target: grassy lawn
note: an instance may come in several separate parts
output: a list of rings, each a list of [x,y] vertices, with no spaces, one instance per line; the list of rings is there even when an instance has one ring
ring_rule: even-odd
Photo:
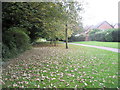
[[[118,42],[104,42],[92,41],[85,41],[81,42],[73,42],[76,43],[89,45],[101,46],[113,48],[119,48],[120,50],[120,47],[118,47]],[[119,44],[120,44],[120,43],[119,42]]]
[[[9,62],[8,66],[3,68],[3,76],[2,74],[3,80],[3,88],[18,88],[16,87],[23,88],[101,88],[103,87],[114,88],[118,87],[118,53],[113,52],[94,48],[85,47],[74,45],[69,45],[70,49],[65,49],[65,47],[62,43],[62,45],[55,47],[36,47],[31,50],[27,51],[17,58],[16,58]]]

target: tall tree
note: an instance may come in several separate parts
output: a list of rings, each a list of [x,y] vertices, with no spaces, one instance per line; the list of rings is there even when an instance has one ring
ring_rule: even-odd
[[[66,49],[68,49],[68,33],[67,35],[68,31],[68,27],[70,27],[70,29],[75,30],[73,28],[77,26],[81,18],[79,18],[80,16],[79,17],[79,12],[81,7],[80,6],[82,5],[77,2],[64,2],[64,6],[66,7],[65,10],[68,18],[66,22],[66,31],[65,29],[66,34],[65,32],[66,38]],[[70,25],[72,26],[69,26]]]
[[[31,39],[31,42],[34,42],[37,38],[41,37],[45,38],[58,39],[63,39],[66,37],[64,36],[65,32],[64,31],[66,27],[65,26],[67,21],[67,28],[68,32],[72,32],[75,25],[77,25],[78,21],[77,23],[78,20],[76,19],[78,15],[77,12],[78,12],[77,7],[78,9],[77,3],[70,2],[69,4],[66,4],[66,2],[62,2],[64,1],[60,2],[28,2],[22,3],[24,2],[6,2],[8,3],[3,2],[3,33],[11,27],[20,27],[25,28],[27,29],[26,33],[28,34]],[[67,7],[69,12],[66,12]],[[72,33],[68,33],[69,37],[71,34]]]

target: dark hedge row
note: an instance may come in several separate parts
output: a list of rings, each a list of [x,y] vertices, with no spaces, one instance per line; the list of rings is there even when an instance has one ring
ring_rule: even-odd
[[[7,59],[8,58],[12,58],[16,56],[20,53],[30,48],[29,36],[25,33],[23,28],[13,27],[8,30],[9,31],[4,32],[3,36],[2,37],[3,41],[2,46],[2,56],[3,60]]]
[[[120,29],[112,29],[104,30],[94,29],[96,30],[92,30],[90,31],[88,36],[90,37],[88,37],[90,41],[98,41],[111,42],[120,42]],[[85,41],[86,35],[85,34],[81,34],[78,36],[73,35],[69,38],[69,42],[80,41]]]

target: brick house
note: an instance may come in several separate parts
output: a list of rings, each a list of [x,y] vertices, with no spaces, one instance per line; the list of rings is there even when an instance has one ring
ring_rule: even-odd
[[[94,25],[87,27],[89,28],[85,28],[85,32],[86,36],[85,41],[89,41],[89,37],[88,39],[89,35],[89,32],[94,29],[98,29],[103,30],[115,28],[106,21],[103,22],[95,26],[92,26]],[[116,25],[116,27],[117,27],[117,26]]]
[[[110,29],[115,28],[111,25],[106,21],[102,22],[100,25],[99,23],[95,29],[106,30],[106,29]]]

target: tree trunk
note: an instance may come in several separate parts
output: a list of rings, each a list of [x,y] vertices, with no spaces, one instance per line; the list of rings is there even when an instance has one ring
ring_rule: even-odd
[[[50,42],[51,45],[53,45],[53,38]]]
[[[52,41],[50,39],[50,44],[52,44]]]
[[[67,23],[66,25],[65,35],[66,37],[66,49],[68,49],[68,40],[67,29]]]
[[[54,46],[56,46],[56,40],[54,40]]]

